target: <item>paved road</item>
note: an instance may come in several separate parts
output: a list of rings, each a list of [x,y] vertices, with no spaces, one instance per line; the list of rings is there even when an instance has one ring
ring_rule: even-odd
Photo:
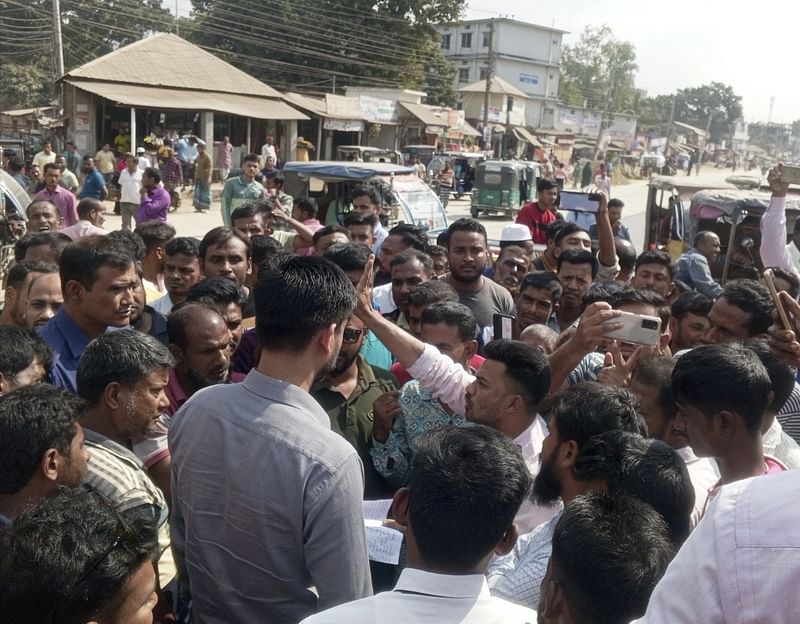
[[[641,251],[644,232],[647,191],[647,180],[636,180],[624,185],[614,186],[612,195],[624,201],[623,223],[629,228],[636,249]],[[222,224],[218,201],[214,202],[210,211],[202,214],[192,211],[191,193],[184,193],[181,209],[169,215],[169,221],[176,229],[179,235],[202,237],[208,230]],[[481,216],[479,220],[485,225],[489,238],[499,239],[503,227],[511,222],[508,218],[497,216]],[[469,216],[469,197],[458,200],[450,200],[447,213],[449,221]],[[705,168],[702,175],[705,180],[721,180],[730,175],[729,170]],[[121,228],[120,217],[110,214],[104,227],[109,231]],[[215,184],[213,189],[215,198],[219,196],[221,185]],[[111,213],[111,202],[106,203]]]

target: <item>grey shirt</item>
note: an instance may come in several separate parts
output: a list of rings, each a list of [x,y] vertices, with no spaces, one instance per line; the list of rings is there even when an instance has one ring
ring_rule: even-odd
[[[357,452],[347,441],[330,430],[329,416],[310,395],[298,387],[252,370],[241,384],[219,385],[198,392],[174,415],[169,433],[172,462],[173,515],[171,525],[179,578],[189,585],[193,601],[194,623],[238,624],[296,622],[317,611],[372,594],[362,513],[363,471]]]
[[[469,308],[472,312],[480,329],[493,326],[493,314],[515,315],[515,308],[513,300],[508,290],[488,278],[482,277],[484,284],[480,290],[474,291],[467,291],[457,290],[460,302]]]

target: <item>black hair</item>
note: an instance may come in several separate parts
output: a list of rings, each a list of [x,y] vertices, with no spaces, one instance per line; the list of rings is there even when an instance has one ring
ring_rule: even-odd
[[[102,203],[98,199],[87,197],[79,201],[76,208],[79,218],[84,219],[88,218],[88,217],[92,211],[97,210],[103,207]]]
[[[780,267],[771,267],[775,278],[781,279],[787,282],[790,287],[786,290],[793,299],[797,299],[800,294],[800,280],[795,273],[786,270]],[[796,231],[800,226],[800,218],[795,223]]]
[[[449,230],[442,230],[437,236],[436,241],[436,245],[443,248],[443,249],[447,250],[449,246],[449,242],[450,234]]]
[[[591,265],[591,271],[592,279],[595,278],[599,269],[599,264],[597,258],[589,250],[582,250],[568,249],[561,252],[557,259],[557,271],[560,271],[564,263],[576,265],[587,264]]]
[[[152,524],[137,519],[130,524],[108,503],[95,494],[81,489],[62,489],[59,493],[40,502],[21,513],[4,533],[0,547],[5,556],[0,564],[0,580],[3,590],[0,600],[0,619],[6,624],[26,624],[30,622],[57,622],[61,624],[80,624],[92,620],[107,622],[115,621],[125,586],[142,565],[149,565],[150,547],[154,538]]]
[[[635,264],[637,257],[636,250],[632,243],[626,239],[621,237],[614,237],[615,250],[621,270],[632,271],[635,269]]]
[[[686,403],[698,409],[709,418],[724,409],[741,415],[747,429],[752,433],[760,430],[764,413],[768,406],[771,382],[767,371],[755,353],[736,344],[715,344],[696,347],[677,360],[672,376],[672,393],[677,404]]]
[[[184,349],[188,346],[188,339],[186,333],[186,326],[193,321],[193,314],[198,311],[207,310],[221,318],[224,323],[217,306],[199,301],[185,301],[175,306],[167,318],[167,333],[169,337],[169,342],[178,346],[179,348]]]
[[[254,216],[262,216],[263,211],[260,205],[252,203],[246,203],[236,208],[231,215],[231,224],[240,219],[250,218]]]
[[[644,359],[638,362],[633,374],[633,380],[646,386],[650,389],[660,410],[673,419],[677,415],[678,408],[674,401],[671,388],[672,384],[671,376],[675,365],[675,360],[670,357],[654,357]]]
[[[166,244],[165,251],[166,256],[172,256],[180,254],[195,258],[199,258],[199,246],[197,240],[191,237],[176,237]]]
[[[481,235],[483,238],[485,243],[488,243],[487,233],[485,227],[478,220],[470,218],[460,218],[449,225],[447,232],[447,246],[448,250],[453,233],[458,232],[476,233]],[[436,244],[439,244],[438,239]]]
[[[230,239],[235,238],[242,242],[245,246],[246,250],[246,258],[251,259],[251,245],[249,240],[241,235],[238,231],[231,227],[219,226],[207,232],[200,243],[198,252],[200,260],[205,260],[206,255],[209,248],[215,246],[222,245]]]
[[[671,306],[671,313],[672,317],[679,321],[686,317],[689,313],[703,317],[707,317],[714,302],[712,299],[701,293],[693,291],[683,293],[677,297]]]
[[[278,187],[282,189],[285,183],[285,176],[276,170],[268,171],[263,178],[270,180]]]
[[[770,379],[773,395],[773,400],[766,409],[775,415],[781,410],[791,395],[795,385],[795,371],[773,355],[766,340],[755,338],[751,338],[740,342],[743,347],[754,352],[765,368]]]
[[[753,280],[741,279],[742,280],[729,281],[725,286],[719,297],[724,299],[730,304],[751,315],[748,325],[748,336],[751,337],[765,334],[772,323],[772,315],[775,309],[775,305],[767,288],[762,284]]]
[[[46,451],[52,448],[57,449],[62,455],[69,457],[71,443],[77,432],[76,421],[84,415],[86,407],[85,402],[66,390],[46,384],[34,384],[17,388],[2,397],[0,401],[0,494],[13,494],[19,492],[29,482],[36,472]]]
[[[560,585],[567,603],[576,621],[597,624],[628,622],[644,614],[653,589],[664,573],[673,555],[673,550],[663,519],[651,506],[630,496],[587,494],[576,498],[567,505],[554,529],[550,563],[552,576]]]
[[[657,264],[666,267],[669,273],[670,279],[674,278],[675,266],[670,255],[666,252],[661,250],[645,250],[636,258],[635,265],[635,269],[638,270],[642,265]]]
[[[13,326],[0,326],[0,371],[6,378],[13,378],[28,367],[38,358],[47,373],[51,369],[53,356],[50,348],[36,332],[28,328]],[[52,274],[57,271],[47,271]]]
[[[581,300],[585,308],[593,303],[600,302],[610,303],[613,296],[618,292],[629,289],[629,285],[614,281],[615,282],[592,282],[587,289],[586,293]]]
[[[565,226],[568,222],[562,219],[558,219],[552,222],[547,225],[546,232],[546,241],[555,241],[557,235],[561,228]]]
[[[173,367],[175,362],[167,347],[154,337],[137,331],[117,331],[104,334],[94,339],[81,354],[76,375],[77,394],[92,406],[97,405],[108,385],[115,382],[125,387],[130,388],[154,371]]]
[[[43,167],[43,171],[45,174],[48,170],[52,169],[56,169],[60,171],[60,167],[54,162],[50,163],[46,163]]]
[[[31,233],[16,242],[14,249],[15,262],[22,262],[25,258],[28,249],[41,246],[47,245],[50,250],[53,251],[57,259],[61,258],[64,248],[73,241],[66,235],[60,232],[48,232]]]
[[[486,359],[496,361],[504,364],[506,368],[505,375],[507,383],[516,393],[520,394],[530,410],[535,410],[547,394],[549,390],[551,380],[549,363],[547,357],[540,351],[520,341],[502,339],[493,341],[487,344],[484,349],[484,355]]]
[[[655,308],[657,314],[660,318],[662,322],[662,332],[665,331],[671,314],[670,309],[663,297],[654,291],[647,289],[640,289],[626,288],[612,293],[610,297],[609,302],[613,309],[618,309],[626,305],[636,305],[649,306]]]
[[[587,229],[574,222],[564,222],[558,229],[555,234],[553,239],[556,246],[559,246],[562,240],[568,236],[580,232],[590,235]]]
[[[187,301],[199,301],[220,307],[224,307],[232,303],[242,307],[245,305],[248,297],[243,288],[235,281],[226,277],[220,276],[211,278],[205,278],[193,285],[189,290],[187,294]]]
[[[157,168],[149,167],[144,170],[143,174],[154,180],[155,183],[157,184],[161,182],[161,177],[160,173]]]
[[[294,199],[294,205],[304,212],[308,214],[311,219],[315,218],[318,212],[318,207],[316,202],[314,199],[307,197],[300,197]]]
[[[326,259],[333,263],[346,272],[360,270],[364,269],[372,252],[367,246],[356,243],[337,243],[328,248],[324,255]]]
[[[145,256],[147,251],[145,244],[140,235],[130,230],[115,230],[108,233],[105,237],[109,240],[116,241],[126,247],[136,262],[141,263]]]
[[[18,291],[23,284],[30,273],[39,273],[46,274],[59,272],[57,266],[39,259],[32,260],[23,260],[12,265],[8,272],[6,287],[11,287]]]
[[[284,247],[275,239],[269,236],[255,235],[250,238],[251,248],[251,259],[254,267],[260,267],[263,262],[277,254],[285,251]]]
[[[249,153],[244,157],[242,162],[254,162],[258,163],[260,160],[260,156],[254,153]]]
[[[469,428],[448,427],[434,430],[421,437],[411,467],[409,485],[408,510],[415,541],[426,564],[465,574],[491,552],[510,529],[519,508],[530,490],[531,479],[519,449],[509,437],[483,426],[477,425]]]
[[[318,332],[332,324],[341,324],[352,314],[356,304],[355,290],[343,270],[325,258],[311,257],[287,257],[271,270],[262,273],[254,290],[254,297],[256,312],[256,328],[261,345],[265,350],[300,352],[307,348]]]
[[[360,226],[365,225],[373,227],[379,222],[376,214],[372,213],[366,213],[355,210],[344,215],[343,220],[343,224],[345,228],[352,226]]]
[[[444,324],[457,328],[460,340],[465,341],[475,340],[478,328],[474,315],[469,307],[457,302],[441,302],[434,303],[425,308],[421,316],[420,322],[425,325]]]
[[[625,431],[642,435],[647,435],[646,423],[640,413],[639,399],[627,390],[616,386],[606,385],[596,382],[586,382],[571,386],[555,395],[550,413],[550,422],[556,422],[559,439],[563,441],[572,440],[580,448],[594,436],[610,431]]]
[[[667,526],[672,544],[677,551],[691,532],[691,517],[695,502],[695,494],[685,461],[668,445],[660,440],[645,438],[636,434],[614,431],[596,436],[581,448],[575,460],[573,470],[574,478],[580,481],[605,480],[610,494],[632,496],[652,506],[661,516]]]
[[[443,302],[459,302],[458,292],[444,280],[431,280],[418,285],[409,293],[408,298],[409,305],[417,307]]]
[[[377,194],[373,189],[365,187],[357,187],[353,189],[351,196],[351,204],[356,198],[366,196],[369,200],[372,205],[379,206],[382,204]]]
[[[389,230],[388,236],[397,236],[401,238],[402,242],[406,247],[415,249],[422,252],[426,251],[427,245],[427,239],[424,231],[420,228],[411,224],[404,223],[400,223]]]
[[[96,279],[98,270],[103,267],[111,267],[122,271],[134,266],[135,260],[128,247],[115,239],[110,239],[104,235],[83,237],[65,246],[61,257],[59,270],[62,287],[65,291],[67,283],[74,280],[90,291]]]
[[[145,245],[147,254],[155,247],[159,245],[164,245],[175,238],[176,232],[173,226],[158,220],[151,220],[138,224],[134,231],[137,234],[141,237]]]
[[[527,288],[534,288],[546,290],[550,295],[554,303],[558,301],[562,293],[562,287],[558,279],[556,274],[548,271],[534,271],[524,276],[518,292],[522,293]]]
[[[428,245],[425,251],[429,256],[434,257],[447,257],[447,248],[437,244],[435,245]]]
[[[555,188],[559,188],[554,182],[546,178],[542,178],[537,181],[536,187],[537,193],[541,193],[549,190]]]
[[[331,235],[335,233],[339,233],[344,234],[347,238],[347,232],[345,228],[337,224],[333,224],[321,228],[314,233],[312,239],[312,243],[315,247],[320,239],[326,236]]]
[[[429,276],[433,274],[433,261],[427,254],[414,248],[408,248],[393,257],[389,267],[395,267],[417,260],[423,267],[425,271]]]
[[[608,201],[608,208],[613,208],[615,207],[624,208],[624,203],[621,199],[615,198],[613,198]]]

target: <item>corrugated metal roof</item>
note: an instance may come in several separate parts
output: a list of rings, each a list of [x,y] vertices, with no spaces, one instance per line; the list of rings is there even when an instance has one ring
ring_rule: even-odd
[[[259,119],[304,120],[309,118],[282,101],[266,97],[182,89],[177,89],[85,80],[69,79],[65,81],[80,89],[93,93],[122,105],[145,108],[208,111],[222,112]]]
[[[155,87],[168,87],[276,98],[280,98],[281,94],[271,87],[206,51],[173,34],[167,33],[158,33],[109,53],[67,73],[64,78],[73,78],[125,83]]]
[[[442,113],[440,109],[436,109],[427,105],[398,101],[399,105],[420,121],[427,126],[442,127],[446,128],[449,126],[447,113]]]

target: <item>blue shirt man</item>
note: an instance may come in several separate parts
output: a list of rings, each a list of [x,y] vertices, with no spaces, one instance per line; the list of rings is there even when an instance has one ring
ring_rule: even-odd
[[[92,198],[102,200],[103,196],[103,190],[105,187],[105,180],[102,174],[97,169],[93,167],[86,175],[83,186],[80,191],[79,196],[81,199],[86,198]]]

